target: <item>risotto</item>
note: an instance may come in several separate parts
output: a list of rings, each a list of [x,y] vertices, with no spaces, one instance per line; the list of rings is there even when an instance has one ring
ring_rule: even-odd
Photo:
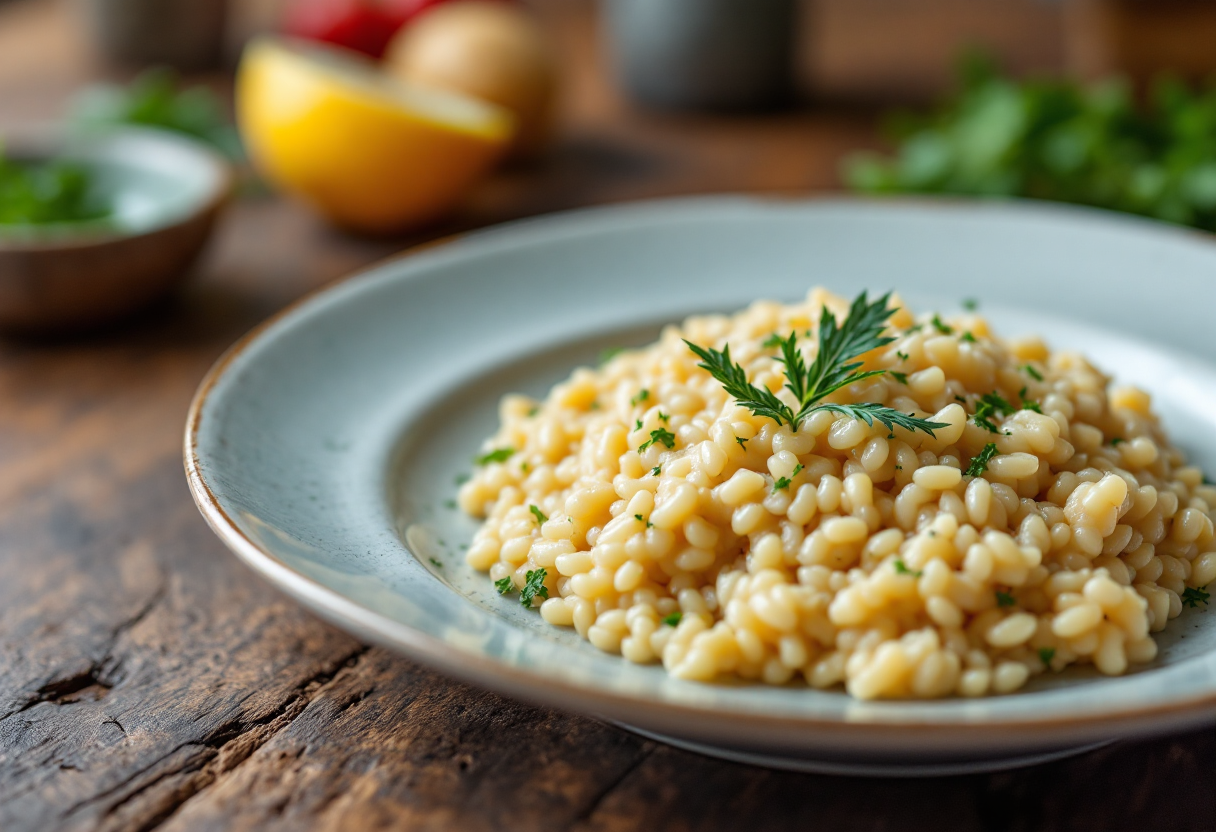
[[[579,368],[541,401],[510,395],[501,404],[501,426],[458,495],[462,510],[485,519],[468,549],[467,561],[554,626],[571,627],[598,648],[639,663],[660,662],[673,677],[705,681],[732,677],[781,684],[799,678],[818,689],[841,685],[858,698],[971,696],[1015,692],[1033,676],[1084,663],[1112,676],[1157,656],[1153,636],[1186,606],[1205,606],[1216,573],[1215,488],[1169,443],[1142,390],[1118,386],[1077,353],[1051,352],[1039,338],[998,339],[978,314],[914,317],[896,297],[883,298],[870,347],[839,368],[846,383],[832,391],[823,377],[825,343],[835,350],[861,307],[816,288],[803,303],[758,302],[734,316],[698,316],[666,329],[657,343],[610,357],[597,369]],[[803,376],[829,392],[807,406]],[[736,371],[732,396],[722,379]]]

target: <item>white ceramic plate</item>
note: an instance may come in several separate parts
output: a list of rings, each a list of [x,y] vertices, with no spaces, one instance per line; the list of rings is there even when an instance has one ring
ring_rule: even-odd
[[[1216,716],[1216,612],[1186,611],[1161,637],[1158,661],[1123,678],[1105,678],[1080,668],[1039,678],[1021,693],[978,700],[859,702],[836,690],[676,681],[656,666],[638,666],[599,651],[494,593],[488,578],[464,565],[461,550],[476,526],[449,503],[481,440],[496,427],[496,401],[509,390],[538,394],[608,346],[646,344],[663,324],[696,312],[735,310],[760,297],[791,300],[820,283],[846,295],[897,288],[916,309],[956,310],[962,298],[976,297],[1001,333],[1042,332],[1055,347],[1080,347],[1109,372],[1150,389],[1173,437],[1209,470],[1216,470],[1216,342],[1211,333],[1216,299],[1216,246],[1207,236],[1097,212],[1042,206],[923,202],[777,201],[715,198],[656,202],[574,212],[485,230],[384,264],[302,302],[241,340],[216,366],[200,388],[186,427],[186,465],[195,500],[217,533],[248,565],[331,622],[465,680],[574,711],[597,714],[701,749],[806,769],[908,774],[971,770],[1036,759],[1075,746],[1213,721]]]

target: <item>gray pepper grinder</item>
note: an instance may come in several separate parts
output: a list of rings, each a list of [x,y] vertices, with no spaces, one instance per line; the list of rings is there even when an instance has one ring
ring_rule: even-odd
[[[793,85],[793,61],[797,0],[603,0],[608,51],[621,87],[637,103],[659,108],[728,110],[770,108],[788,101]]]

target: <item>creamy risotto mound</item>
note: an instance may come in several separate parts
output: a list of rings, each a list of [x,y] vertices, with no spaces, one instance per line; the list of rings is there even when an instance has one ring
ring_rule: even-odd
[[[849,302],[816,288],[803,303],[758,302],[734,316],[698,316],[665,330],[657,344],[616,354],[597,369],[579,368],[542,401],[508,395],[501,404],[501,426],[458,498],[463,511],[485,518],[468,551],[468,561],[555,626],[571,627],[597,647],[638,663],[659,662],[678,678],[709,681],[726,676],[782,684],[799,677],[818,689],[842,685],[857,698],[972,696],[1016,691],[1032,676],[1086,663],[1114,676],[1157,655],[1154,638],[1185,606],[1206,606],[1205,586],[1216,579],[1215,488],[1168,442],[1143,390],[1118,386],[1077,353],[1051,352],[1039,338],[1000,339],[979,315],[915,317],[891,296],[881,345],[859,355],[860,372],[879,370],[826,396],[824,403],[879,403],[939,427],[917,429],[820,408],[793,423],[757,414],[730,395],[687,344],[730,353],[750,383],[796,411],[800,403],[788,383],[781,339],[796,333],[795,348],[808,365],[815,360],[824,307],[846,328]]]

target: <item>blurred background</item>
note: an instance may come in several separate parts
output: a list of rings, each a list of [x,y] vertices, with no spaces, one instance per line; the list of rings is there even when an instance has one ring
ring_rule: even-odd
[[[1216,228],[1216,97],[1208,80],[1216,68],[1216,6],[1203,0],[0,0],[0,326],[11,331],[74,330],[121,319],[174,291],[225,216],[243,212],[243,227],[315,241],[320,257],[301,264],[307,285],[422,240],[509,219],[578,206],[652,196],[727,191],[797,195],[837,191],[1041,198],[1092,205],[1207,229]],[[174,250],[137,279],[131,255],[119,255],[104,296],[64,301],[75,265],[49,249],[138,237],[192,220],[195,225],[162,247]],[[122,131],[130,127],[175,133],[177,148],[159,147],[151,136],[135,149]],[[31,298],[33,282],[50,287]]]

